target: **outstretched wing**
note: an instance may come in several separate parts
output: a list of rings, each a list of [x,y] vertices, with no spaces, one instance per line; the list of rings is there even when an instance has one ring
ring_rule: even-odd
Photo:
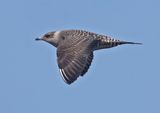
[[[70,84],[76,80],[80,75],[82,76],[86,73],[90,66],[93,58],[93,52],[90,45],[91,45],[92,39],[85,35],[79,35],[80,31],[74,31],[76,35],[71,35],[71,34],[64,38],[64,39],[61,43],[57,48],[57,54],[58,60],[57,58],[58,66],[59,66],[62,77],[67,84]],[[71,33],[69,30],[68,33]]]
[[[58,65],[60,69],[61,75],[64,81],[68,84],[70,84],[76,80],[80,75],[82,76],[88,71],[89,67],[91,64],[93,57],[93,52],[91,52],[83,50],[84,51],[80,50],[79,52],[78,47],[76,51],[76,48],[73,49],[75,50],[69,51],[70,50],[66,51],[62,51],[58,50],[57,52],[58,60]]]

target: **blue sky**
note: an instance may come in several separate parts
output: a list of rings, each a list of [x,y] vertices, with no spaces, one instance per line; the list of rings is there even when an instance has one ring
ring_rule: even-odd
[[[95,113],[99,112],[108,113],[160,113],[160,59],[159,45],[160,39],[160,1],[158,0],[93,0],[38,0],[0,0],[0,32],[1,30],[0,52],[0,113],[65,113]],[[49,31],[62,30],[65,29],[82,29],[111,36],[117,39],[121,39],[129,41],[142,42],[143,46],[135,45],[126,45],[106,50],[97,51],[94,55],[94,59],[89,70],[84,77],[80,77],[76,82],[71,85],[65,84],[60,76],[56,60],[56,49],[44,42],[38,42],[34,41],[35,38]]]

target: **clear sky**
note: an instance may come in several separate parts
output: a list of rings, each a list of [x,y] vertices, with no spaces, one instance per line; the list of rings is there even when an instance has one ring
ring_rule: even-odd
[[[160,113],[160,43],[160,0],[76,0],[1,0],[0,3],[0,65],[0,113],[82,113]],[[120,46],[110,49],[103,50],[95,52],[92,64],[89,70],[84,77],[80,77],[77,81],[70,85],[65,84],[60,76],[56,59],[56,49],[50,45],[44,42],[36,42],[34,39],[49,31],[62,30],[64,29],[82,29],[111,36],[117,39],[121,39],[129,41],[142,42],[143,46],[137,45],[128,45]]]

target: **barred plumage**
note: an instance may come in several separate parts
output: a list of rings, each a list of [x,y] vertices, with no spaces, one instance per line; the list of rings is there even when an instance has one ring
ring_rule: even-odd
[[[79,76],[83,76],[88,70],[91,64],[93,57],[93,52],[96,50],[114,47],[119,45],[126,44],[142,44],[140,43],[130,42],[117,40],[110,37],[104,35],[100,35],[95,33],[90,32],[81,30],[65,30],[61,31],[57,31],[46,33],[43,37],[35,39],[38,40],[43,40],[51,44],[57,48],[57,54],[58,60],[57,58],[58,66],[59,66],[62,77],[67,84],[70,84],[76,80]]]

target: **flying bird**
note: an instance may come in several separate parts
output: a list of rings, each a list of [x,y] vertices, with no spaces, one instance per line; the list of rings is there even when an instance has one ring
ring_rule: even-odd
[[[74,82],[79,76],[83,76],[88,70],[90,66],[93,59],[93,52],[97,50],[115,47],[116,46],[126,44],[142,44],[133,42],[123,41],[112,38],[108,36],[97,34],[95,33],[82,30],[63,30],[61,31],[57,31],[49,32],[45,34],[42,37],[34,39],[37,40],[42,40],[49,43],[55,47],[57,48],[57,58],[58,66],[60,70],[61,75],[64,81],[68,84],[70,84]]]

